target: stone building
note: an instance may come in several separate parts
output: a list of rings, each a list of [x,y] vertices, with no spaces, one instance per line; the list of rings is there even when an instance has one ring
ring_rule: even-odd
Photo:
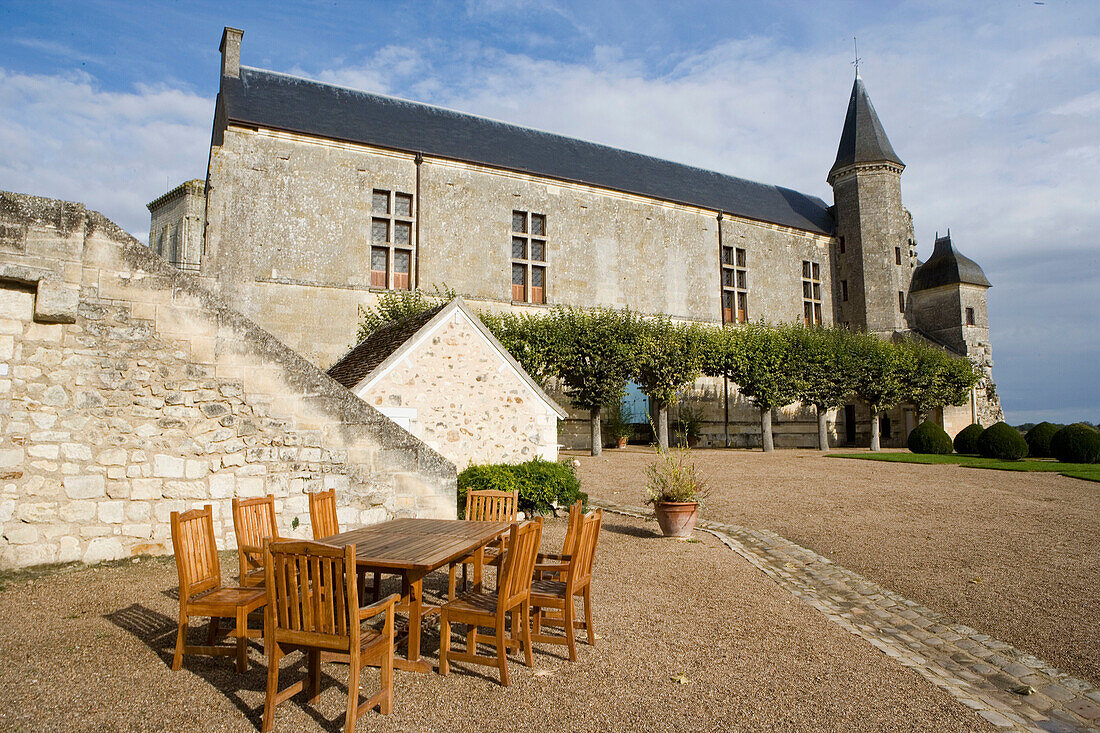
[[[568,414],[538,386],[465,304],[458,298],[427,312],[387,324],[352,349],[327,371],[329,375],[462,469],[471,464],[522,462],[537,458],[557,460],[558,421]]]
[[[834,205],[796,191],[414,102],[358,91],[240,65],[242,31],[226,28],[221,44],[222,64],[206,182],[206,217],[200,272],[214,281],[220,295],[311,361],[327,368],[347,350],[360,310],[387,289],[451,287],[475,309],[536,311],[552,305],[609,306],[715,325],[765,319],[771,322],[840,323],[884,335],[924,330],[927,309],[910,308],[910,284],[918,263],[911,218],[902,203],[900,181],[904,166],[892,147],[859,77],[853,86],[837,156],[827,178],[834,191]],[[702,445],[754,445],[760,441],[756,415],[731,385],[701,379],[685,397],[703,415]],[[776,413],[779,445],[814,445],[817,432],[810,413],[796,406]],[[837,442],[863,442],[869,430],[854,404],[838,413]],[[562,428],[563,443],[585,446],[588,434],[572,419]],[[978,391],[982,416],[1000,414],[992,391]],[[899,428],[884,442],[899,445],[906,437]],[[962,319],[962,312],[943,311],[935,319]],[[906,419],[899,408],[888,420],[899,427]]]
[[[200,267],[205,219],[205,202],[204,181],[195,178],[180,185],[147,204],[151,217],[149,247],[178,268],[189,271],[198,271]]]
[[[342,522],[362,524],[397,516],[455,517],[456,473],[453,464],[350,392],[215,296],[193,274],[179,271],[99,214],[74,203],[0,192],[0,568],[79,560],[86,562],[171,552],[169,512],[212,503],[219,547],[234,547],[230,498],[275,494],[282,534],[310,537],[306,491],[336,488]]]

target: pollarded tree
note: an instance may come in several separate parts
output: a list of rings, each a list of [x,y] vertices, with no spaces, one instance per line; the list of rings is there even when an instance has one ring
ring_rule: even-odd
[[[543,319],[542,326],[548,329],[547,355],[550,362],[549,371],[556,377],[575,406],[590,410],[591,455],[600,455],[602,451],[600,415],[602,408],[620,401],[626,381],[634,368],[638,336],[639,319],[631,313],[607,308],[585,309],[568,307],[556,309]]]
[[[871,414],[871,451],[881,450],[879,415],[902,402],[906,398],[907,382],[912,372],[913,361],[907,352],[894,344],[863,332],[852,336],[854,358],[854,394],[868,404]]]
[[[704,345],[709,336],[702,326],[674,324],[666,317],[642,320],[639,325],[637,356],[632,376],[655,404],[656,429],[659,448],[663,452],[667,452],[669,444],[668,433],[668,407],[676,402],[679,390],[699,377],[702,371]]]
[[[550,379],[555,376],[552,354],[555,338],[552,319],[532,314],[518,314],[510,312],[504,314],[492,313],[479,313],[479,318],[531,377],[546,389]]]
[[[800,380],[793,363],[792,334],[790,327],[772,327],[762,322],[725,327],[713,341],[706,358],[706,372],[714,376],[724,376],[736,383],[741,394],[749,398],[759,410],[763,450],[769,452],[775,450],[771,421],[771,410],[789,405],[799,398]]]
[[[421,290],[403,290],[387,291],[379,295],[376,305],[370,309],[359,307],[360,322],[356,336],[357,343],[367,338],[385,324],[422,313],[445,304],[457,297],[456,292],[445,285],[441,287],[437,285],[431,291]]]
[[[933,409],[947,405],[959,405],[967,400],[970,390],[980,377],[969,360],[950,355],[943,349],[917,338],[908,338],[898,344],[911,361],[912,371],[907,377],[905,400],[916,407],[918,425]]]
[[[791,334],[794,340],[793,367],[799,378],[798,401],[814,405],[817,417],[819,449],[827,452],[829,445],[827,422],[828,410],[842,407],[854,390],[854,355],[852,333],[847,329],[835,326],[830,328],[814,327],[797,327],[792,329]]]

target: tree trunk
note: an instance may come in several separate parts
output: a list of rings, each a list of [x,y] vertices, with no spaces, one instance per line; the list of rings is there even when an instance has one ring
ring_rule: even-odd
[[[871,436],[870,451],[881,451],[880,438],[880,424],[878,411],[872,409],[871,414]]]
[[[770,408],[760,408],[760,415],[762,438],[762,448],[764,452],[770,452],[774,451],[774,443],[772,429],[772,417]]]
[[[601,407],[593,407],[590,411],[591,452],[592,457],[601,455],[602,451],[601,416]]]
[[[824,451],[829,451],[829,438],[827,424],[828,408],[820,405],[816,406],[817,412],[819,450]]]
[[[659,449],[663,453],[667,453],[669,446],[668,419],[668,405],[663,402],[657,402],[657,436]]]

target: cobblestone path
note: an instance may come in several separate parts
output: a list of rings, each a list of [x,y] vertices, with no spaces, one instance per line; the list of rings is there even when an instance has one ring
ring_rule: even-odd
[[[902,665],[911,668],[998,727],[1007,730],[1100,733],[1100,691],[1087,682],[1064,673],[1040,659],[901,596],[773,532],[700,520],[696,528],[709,532],[794,595],[826,615],[832,621],[865,640]],[[634,517],[652,518],[652,513],[644,507],[620,505],[594,498],[591,503],[606,510]]]

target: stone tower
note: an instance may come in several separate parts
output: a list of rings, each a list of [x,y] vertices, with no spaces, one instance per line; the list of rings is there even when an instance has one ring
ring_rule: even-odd
[[[992,379],[993,362],[986,303],[986,291],[991,286],[981,267],[956,249],[949,235],[937,237],[932,255],[914,271],[910,287],[910,325],[914,331],[956,353],[967,357],[980,368],[983,376],[974,391],[965,424],[972,422],[988,425],[1002,419],[1003,415]]]
[[[900,177],[905,166],[894,151],[880,122],[861,78],[857,75],[852,90],[837,155],[827,180],[833,189],[838,240],[834,266],[836,321],[856,329],[884,335],[907,329],[905,314],[908,286],[917,261],[911,218],[901,201]]]

